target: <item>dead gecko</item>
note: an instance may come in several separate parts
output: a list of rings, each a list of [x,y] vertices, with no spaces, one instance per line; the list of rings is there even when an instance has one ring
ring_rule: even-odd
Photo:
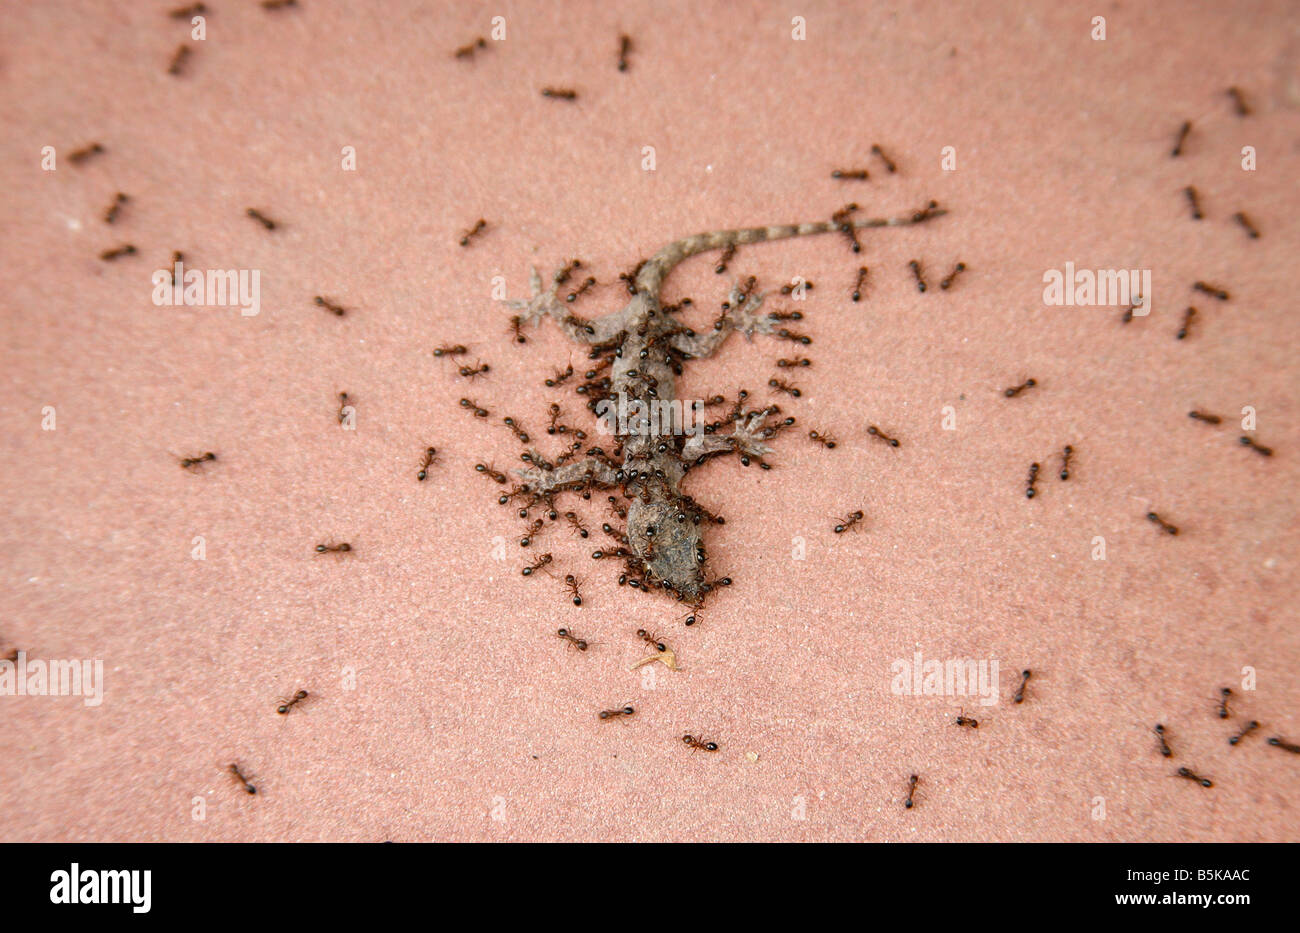
[[[758,313],[765,296],[736,284],[712,330],[701,335],[673,319],[679,308],[661,306],[660,293],[665,279],[680,262],[703,252],[754,243],[857,229],[915,225],[948,213],[931,201],[928,207],[901,217],[847,220],[749,228],[699,234],[673,242],[639,265],[628,280],[632,298],[623,309],[590,319],[577,318],[557,292],[566,276],[558,272],[547,289],[535,267],[531,272],[531,299],[504,301],[517,314],[511,321],[517,334],[519,326],[551,316],[572,339],[591,348],[591,358],[609,366],[608,375],[579,387],[590,409],[608,418],[620,400],[627,406],[657,402],[661,412],[676,400],[674,377],[682,374],[682,362],[711,356],[733,331],[767,334],[807,342],[784,327],[781,316]],[[629,501],[625,542],[611,556],[622,557],[639,588],[660,587],[697,606],[719,582],[706,576],[707,557],[699,525],[711,515],[679,490],[686,472],[715,456],[737,454],[746,466],[770,453],[766,441],[794,419],[770,423],[777,406],[742,412],[743,394],[731,410],[731,434],[716,433],[721,423],[683,433],[666,432],[655,418],[629,423],[612,455],[597,446],[588,450],[584,459],[572,461],[578,445],[552,463],[536,450],[527,452],[532,467],[516,471],[523,481],[510,496],[532,503],[551,500],[560,493],[619,488]]]

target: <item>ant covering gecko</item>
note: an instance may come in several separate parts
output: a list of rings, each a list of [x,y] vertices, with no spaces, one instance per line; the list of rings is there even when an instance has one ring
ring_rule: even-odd
[[[563,275],[558,273],[546,289],[535,267],[531,273],[531,299],[504,301],[516,313],[511,330],[551,316],[571,339],[590,348],[590,357],[610,366],[607,376],[576,388],[593,412],[607,417],[612,408],[681,413],[674,382],[686,361],[712,356],[732,332],[769,334],[807,344],[808,339],[785,329],[782,322],[792,316],[759,313],[765,295],[749,292],[750,282],[736,285],[711,331],[701,335],[672,317],[681,308],[661,305],[660,294],[665,278],[685,259],[712,250],[731,250],[741,245],[835,232],[853,235],[856,229],[916,225],[947,213],[932,201],[926,208],[895,218],[849,219],[711,232],[688,237],[666,245],[625,278],[632,296],[625,308],[587,320],[576,317],[558,291]],[[533,466],[516,471],[524,482],[511,495],[529,503],[550,502],[560,493],[619,488],[628,499],[626,545],[619,552],[642,590],[656,586],[697,607],[716,586],[729,584],[729,578],[713,581],[706,574],[706,553],[699,524],[712,516],[679,490],[686,472],[716,456],[737,454],[745,465],[762,459],[771,449],[765,441],[795,420],[770,423],[777,406],[743,412],[744,392],[731,412],[732,433],[716,433],[717,423],[692,432],[664,426],[662,418],[628,420],[626,430],[619,424],[621,447],[612,456],[593,446],[582,460],[552,463],[533,449],[524,457]]]

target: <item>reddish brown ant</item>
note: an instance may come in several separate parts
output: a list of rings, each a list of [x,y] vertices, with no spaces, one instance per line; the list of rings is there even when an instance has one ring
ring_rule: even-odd
[[[345,392],[339,392],[338,397],[340,404],[338,412],[338,420],[340,424],[346,423],[348,414],[346,410],[349,406],[349,393]]]
[[[919,292],[925,292],[927,288],[927,284],[924,279],[921,265],[919,261],[914,259],[908,262],[909,268],[912,272]]]
[[[93,156],[104,153],[106,150],[100,143],[96,142],[74,151],[68,155],[68,160],[76,166],[83,163]]]
[[[801,396],[801,390],[783,380],[776,378],[770,378],[768,386],[797,398]]]
[[[635,711],[633,707],[629,705],[616,709],[601,710],[598,714],[598,718],[602,720],[607,720],[624,717],[629,717],[633,715]]]
[[[821,433],[815,430],[811,430],[808,435],[810,439],[822,445],[828,449],[833,449],[837,446],[837,442],[833,436],[829,434]]]
[[[1233,102],[1235,111],[1237,115],[1243,117],[1250,114],[1250,110],[1246,104],[1243,96],[1240,90],[1235,87],[1229,87],[1226,92]]]
[[[1206,283],[1202,281],[1198,281],[1193,284],[1193,289],[1209,295],[1221,301],[1226,301],[1230,297],[1228,292],[1214,285]]]
[[[503,485],[508,483],[509,479],[506,475],[497,471],[490,465],[480,463],[475,466],[476,471],[480,472],[498,483]]]
[[[720,256],[715,268],[715,274],[721,274],[725,273],[728,264],[735,255],[737,246],[733,243],[727,245]]]
[[[632,38],[626,34],[621,34],[619,38],[618,70],[625,73],[628,69],[628,63],[627,56],[632,48]]]
[[[1222,420],[1220,416],[1205,413],[1195,410],[1188,412],[1189,417],[1195,420],[1210,424],[1219,425]]]
[[[1227,704],[1232,695],[1233,691],[1227,687],[1223,687],[1220,692],[1220,699],[1218,705],[1218,714],[1220,719],[1227,719],[1230,715]]]
[[[352,551],[352,547],[349,543],[345,542],[340,544],[319,544],[315,547],[315,551],[319,554],[328,553],[348,553]]]
[[[797,357],[792,359],[781,358],[776,361],[776,365],[781,368],[807,367],[811,365],[811,360],[801,357]],[[722,396],[714,396],[715,399],[721,400]],[[710,403],[706,401],[706,406]]]
[[[1201,785],[1202,787],[1209,788],[1213,787],[1213,782],[1209,779],[1200,776],[1187,767],[1180,767],[1176,775],[1180,777],[1194,781]]]
[[[242,772],[236,763],[232,763],[228,766],[227,770],[242,786],[246,793],[252,795],[257,793],[257,789]]]
[[[490,372],[490,365],[476,361],[475,366],[460,366],[457,373],[461,376],[472,380],[478,376]]]
[[[417,474],[417,481],[424,481],[427,477],[427,471],[429,467],[438,462],[437,452],[435,447],[428,447],[425,452],[421,468]]]
[[[1233,219],[1241,226],[1243,227],[1251,239],[1257,239],[1261,236],[1259,232],[1250,221],[1246,214],[1240,212],[1233,214]]]
[[[891,447],[900,447],[900,442],[896,439],[888,436],[875,425],[869,425],[867,429],[868,434],[881,440],[888,443]]]
[[[979,724],[977,719],[964,716],[964,710],[960,710],[958,716],[955,720],[956,725],[969,727],[973,729],[978,729]]]
[[[577,96],[577,92],[573,89],[548,87],[542,89],[541,94],[543,97],[570,101],[576,100]]]
[[[1030,466],[1027,479],[1026,494],[1026,498],[1033,498],[1036,494],[1035,485],[1040,467],[1038,463],[1034,462]]]
[[[1153,731],[1157,735],[1160,745],[1160,753],[1165,757],[1172,757],[1173,753],[1166,740],[1165,735],[1165,727],[1160,724],[1155,724]]]
[[[686,734],[682,737],[682,741],[693,750],[705,750],[710,752],[714,752],[718,751],[719,747],[717,743],[693,736],[692,734]]]
[[[1166,521],[1154,511],[1149,511],[1146,516],[1148,520],[1160,526],[1162,530],[1171,535],[1178,535],[1178,528]]]
[[[1028,378],[1021,385],[1010,387],[1004,390],[1004,396],[1008,398],[1015,397],[1028,388],[1037,386],[1036,380],[1032,378]]]
[[[460,47],[455,50],[454,57],[458,59],[467,58],[472,58],[477,50],[484,49],[488,46],[484,38],[478,37],[471,43]]]
[[[486,409],[479,407],[477,403],[471,399],[463,398],[459,402],[461,407],[472,410],[474,416],[481,418],[489,418],[490,412]]]
[[[121,209],[129,200],[128,196],[118,191],[112,204],[106,211],[104,217],[105,222],[109,224],[113,224],[117,218]]]
[[[911,809],[914,804],[914,793],[919,781],[919,777],[913,773],[909,779],[908,795],[904,802],[905,808]]]
[[[1300,746],[1286,741],[1277,736],[1268,738],[1267,744],[1274,747],[1277,747],[1294,754],[1300,754]]]
[[[481,218],[476,221],[473,227],[463,232],[462,236],[459,241],[459,245],[463,247],[469,246],[472,238],[476,237],[487,227],[487,223],[485,219]]]
[[[1025,688],[1031,676],[1031,672],[1028,668],[1022,671],[1022,680],[1012,700],[1018,704],[1022,703],[1024,699]]]
[[[833,529],[835,533],[840,534],[856,527],[864,518],[864,513],[860,509],[851,513],[838,524]]]
[[[860,266],[857,272],[857,277],[851,297],[853,302],[859,302],[861,298],[862,289],[869,274],[869,267],[865,266]]]
[[[468,351],[466,347],[462,345],[445,345],[445,344],[434,349],[431,354],[435,357],[442,357],[444,356],[453,357],[466,354]]]
[[[182,73],[185,64],[189,57],[192,53],[192,49],[187,45],[181,45],[177,49],[173,56],[168,68],[168,74],[174,76],[178,76]]]
[[[581,606],[583,603],[582,597],[579,590],[580,582],[573,574],[566,574],[564,579],[566,588],[572,599],[574,606]]]
[[[570,363],[563,371],[557,369],[553,376],[545,380],[546,387],[555,387],[561,385],[574,375],[574,369]]]
[[[1229,738],[1229,744],[1235,746],[1244,738],[1252,732],[1260,727],[1260,722],[1252,720],[1247,724],[1235,735]]]
[[[1187,186],[1184,191],[1189,203],[1194,220],[1201,220],[1204,216],[1199,203],[1199,196],[1197,190],[1192,186]]]
[[[888,158],[879,145],[874,144],[871,148],[872,153],[882,160],[888,172],[892,174],[896,172],[896,166],[894,162]],[[932,203],[933,206],[937,207],[937,204]]]
[[[319,306],[323,307],[338,316],[343,317],[346,313],[346,309],[319,295],[314,297],[314,303]]]
[[[1181,126],[1179,130],[1175,146],[1171,153],[1171,157],[1177,157],[1181,155],[1183,146],[1192,128],[1192,121],[1185,121]]]
[[[515,435],[520,442],[525,444],[529,442],[530,438],[526,431],[522,427],[521,423],[512,417],[507,416],[503,418],[503,422]]]
[[[1064,481],[1069,479],[1070,474],[1069,470],[1070,464],[1074,451],[1071,445],[1067,445],[1063,448],[1062,455],[1062,467],[1058,475],[1060,480]]]
[[[552,562],[553,558],[549,552],[541,555],[530,565],[522,569],[522,576],[531,576],[535,571],[543,569]]]
[[[197,457],[179,458],[179,463],[182,468],[195,473],[204,463],[216,461],[217,457],[215,453],[207,452]]]
[[[268,217],[260,211],[254,208],[247,208],[246,215],[262,224],[266,230],[274,230],[277,226],[276,222]]]
[[[540,518],[533,521],[523,536],[519,540],[520,547],[527,547],[531,546],[533,538],[544,528],[544,521]],[[524,576],[530,575],[531,569],[525,569]],[[526,515],[528,511],[521,509],[520,512],[521,516]],[[543,561],[543,563],[549,563],[549,561]]]
[[[1259,444],[1251,438],[1247,436],[1241,436],[1239,439],[1240,444],[1250,448],[1264,456],[1272,456],[1273,452],[1272,448],[1265,446]]]
[[[964,262],[959,261],[955,265],[951,273],[940,282],[940,286],[941,290],[948,290],[954,282],[960,273],[962,273],[967,268]]]
[[[661,653],[667,651],[666,644],[660,640],[658,636],[649,632],[645,629],[637,629],[636,636]]]
[[[137,251],[136,247],[132,244],[126,244],[122,246],[102,251],[100,255],[101,260],[106,261],[113,261],[123,256],[134,255]]]
[[[281,715],[286,715],[297,705],[308,698],[309,694],[306,690],[299,690],[291,698],[281,698],[281,704],[277,707],[276,712]]]
[[[577,637],[566,628],[559,628],[556,633],[557,637],[565,639],[571,646],[576,648],[580,651],[586,651],[589,646],[588,642]]]

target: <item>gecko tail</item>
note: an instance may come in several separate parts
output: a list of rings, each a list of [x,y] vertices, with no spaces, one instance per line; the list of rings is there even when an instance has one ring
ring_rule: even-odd
[[[656,293],[662,282],[676,265],[695,255],[717,249],[839,231],[849,224],[856,229],[861,229],[911,225],[944,215],[948,212],[931,200],[927,207],[900,217],[878,218],[766,226],[717,231],[690,236],[665,246],[643,265],[636,279],[637,290]]]

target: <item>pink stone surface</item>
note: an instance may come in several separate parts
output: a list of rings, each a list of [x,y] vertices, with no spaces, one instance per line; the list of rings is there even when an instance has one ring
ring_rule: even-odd
[[[0,54],[0,163],[6,204],[0,284],[0,480],[6,515],[0,546],[0,651],[104,660],[105,700],[0,696],[0,840],[1296,840],[1297,760],[1263,739],[1300,736],[1297,626],[1296,176],[1300,171],[1300,22],[1294,4],[599,4],[356,4],[311,0],[284,12],[217,0],[181,78],[165,70],[189,29],[156,4],[52,3],[11,6]],[[711,563],[736,579],[690,630],[674,602],[621,589],[585,543],[557,525],[537,546],[586,579],[584,606],[571,606],[558,579],[520,577],[519,522],[472,466],[517,464],[514,438],[457,407],[465,394],[542,434],[552,369],[584,358],[550,324],[516,347],[491,292],[496,275],[521,296],[531,263],[548,272],[575,255],[605,284],[576,307],[589,316],[625,300],[614,277],[671,239],[714,228],[821,219],[850,199],[870,214],[901,214],[932,197],[952,213],[922,228],[868,233],[858,258],[835,236],[743,248],[730,267],[772,289],[796,273],[817,283],[803,306],[815,366],[791,375],[805,391],[767,472],[718,461],[690,476],[685,489],[728,520],[708,536]],[[1115,309],[1044,307],[1041,275],[1064,265],[1153,270],[1153,314],[1124,327]],[[175,249],[197,268],[260,269],[262,311],[154,307],[148,277]],[[891,693],[891,661],[923,656],[999,660],[1000,703]],[[681,396],[749,389],[760,399],[786,344],[736,339],[718,358],[689,365]],[[702,257],[672,276],[665,297],[694,296],[703,327],[727,286]],[[440,342],[466,343],[493,371],[471,387],[429,351]],[[684,669],[634,671],[638,626],[660,631]],[[829,179],[830,168],[863,165],[878,141],[901,168],[854,185]],[[970,267],[950,292],[917,293],[906,268],[917,257],[935,280],[960,259]],[[1253,406],[1270,460],[1237,445],[1242,407]],[[502,14],[508,34],[467,63],[450,51],[489,30]],[[191,476],[172,457],[209,450],[220,460]],[[238,760],[262,791],[243,795],[222,769]],[[599,644],[580,655],[551,634],[562,625]],[[354,397],[358,429],[339,430],[337,392]],[[66,153],[95,139],[109,152],[75,168]],[[859,261],[873,268],[864,302],[847,300]],[[627,74],[613,67],[620,30],[636,42]],[[1214,778],[1211,791],[1171,777],[1180,763]],[[828,453],[801,436],[810,427],[834,432],[842,444]],[[860,533],[833,535],[837,515],[866,510]],[[1196,278],[1225,285],[1226,304],[1188,291]],[[1241,718],[1265,724],[1237,749],[1226,742]],[[113,228],[100,218],[117,190],[132,198]],[[1208,216],[1193,223],[1181,191],[1196,184]],[[286,718],[273,707],[300,687],[314,696]],[[414,478],[428,444],[443,454],[427,483]],[[1196,122],[1182,158],[1168,156],[1181,120]],[[601,723],[596,710],[632,702],[632,721]],[[1188,341],[1173,338],[1188,302],[1201,308]],[[1029,461],[1044,462],[1037,499],[1022,494]],[[1064,443],[1078,451],[1069,483],[1054,476]],[[1035,670],[1024,705],[1008,702],[1023,666]],[[690,754],[682,733],[704,733],[721,751]],[[1182,528],[1174,539],[1142,518],[1153,507]],[[491,226],[468,250],[455,241],[481,215]],[[1231,722],[1214,713],[1223,685],[1238,691]],[[1174,760],[1157,755],[1153,723],[1167,723]],[[96,254],[128,240],[140,253],[109,264]],[[1254,111],[1239,119],[1223,92],[1235,84]],[[894,450],[864,434],[871,422],[903,438]],[[243,215],[252,205],[282,222],[271,234]],[[546,84],[577,88],[573,104],[541,98]],[[1230,218],[1242,209],[1264,233],[1252,242]],[[1224,415],[1220,429],[1188,421],[1191,407]],[[311,303],[320,293],[353,310],[339,319]],[[915,809],[902,808],[908,773],[922,775]],[[316,556],[314,544],[351,541],[354,554]],[[1010,401],[1000,391],[1029,375],[1040,386]],[[958,707],[982,720],[977,732],[953,726]],[[340,171],[342,147],[356,147],[358,171]],[[58,171],[40,171],[45,145],[58,149]],[[1241,147],[1256,147],[1258,170],[1241,170]],[[791,40],[792,16],[807,18],[807,40]],[[1090,39],[1092,16],[1106,17],[1106,41]],[[602,510],[578,503],[593,528]]]

